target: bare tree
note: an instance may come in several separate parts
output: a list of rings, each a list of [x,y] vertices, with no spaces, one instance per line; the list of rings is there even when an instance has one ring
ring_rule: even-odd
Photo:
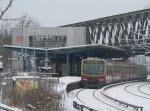
[[[1,6],[0,8],[0,18],[1,20],[3,16],[8,10],[11,6],[14,0],[9,0],[8,4],[7,5],[3,10]]]
[[[0,55],[4,56],[3,57],[3,64],[4,68],[3,66],[4,70],[7,69],[8,60],[7,59],[10,55],[10,51],[4,49],[2,46],[7,44],[11,44],[11,35],[10,28],[11,24],[10,21],[7,21],[0,23]]]
[[[10,21],[4,21],[6,22],[1,22],[0,25],[0,46],[3,46],[5,44],[11,44],[11,36],[10,29],[11,25]]]
[[[26,27],[40,27],[40,25],[41,25],[39,21],[36,20],[28,15],[24,15],[19,18],[23,18],[21,20],[17,22],[15,26],[18,27],[22,27],[22,25]]]

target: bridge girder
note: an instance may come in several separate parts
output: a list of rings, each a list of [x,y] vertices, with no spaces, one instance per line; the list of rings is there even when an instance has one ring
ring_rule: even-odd
[[[76,23],[62,26],[63,27],[86,27],[86,40],[87,44],[101,44],[116,47],[132,46],[131,47],[130,51],[132,51],[134,52],[138,50],[133,48],[136,46],[139,46],[140,44],[140,48],[146,49],[148,49],[141,53],[146,53],[144,52],[150,49],[150,48],[146,48],[150,46],[145,44],[150,44],[150,9],[143,9],[145,10],[141,10],[127,13],[123,14],[116,15],[102,18],[91,20],[83,22]]]

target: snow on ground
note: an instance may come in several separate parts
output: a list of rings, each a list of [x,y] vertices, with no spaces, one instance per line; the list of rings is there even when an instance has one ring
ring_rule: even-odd
[[[140,106],[143,106],[143,111],[150,111],[150,95],[146,95],[142,93],[139,90],[138,92],[138,87],[140,87],[140,86],[145,84],[148,82],[137,82],[135,83],[129,83],[122,85],[117,86],[110,88],[105,91],[108,95],[112,97],[128,103]],[[146,84],[148,85],[144,85],[147,87],[142,87],[142,89],[140,89],[144,92],[146,92],[150,86],[150,84]]]
[[[70,83],[77,82],[79,82],[81,79],[81,77],[71,76],[67,76],[65,77],[60,77],[59,82],[64,84],[67,85]]]
[[[73,76],[75,77],[71,76],[73,77],[68,76],[66,77],[62,77],[59,79],[59,83],[58,90],[64,93],[63,94],[62,97],[63,95],[63,100],[65,101],[63,101],[65,104],[65,111],[75,111],[75,109],[73,107],[73,99],[76,93],[76,90],[74,94],[74,91],[72,94],[71,92],[68,94],[67,95],[66,89],[67,85],[71,83],[78,82],[81,80],[81,77],[79,77]]]
[[[83,105],[90,107],[99,111],[117,111],[117,109],[112,107],[110,107],[113,106],[120,108],[125,111],[135,111],[134,109],[130,107],[126,108],[127,107],[121,106],[118,102],[114,102],[114,101],[109,99],[105,97],[101,94],[101,90],[93,89],[76,89],[72,91],[65,95],[66,97],[65,99],[66,111],[77,111],[77,109],[73,108],[73,101],[76,101],[78,104]],[[120,85],[106,90],[106,94],[107,93],[113,97],[117,99],[122,100],[126,102],[128,102],[135,105],[143,106],[144,108],[144,110],[142,111],[150,111],[149,103],[150,105],[150,100],[145,99],[138,97],[137,97],[126,92],[125,92],[124,88],[128,85],[130,85],[134,83],[130,83],[128,84]],[[60,83],[64,84],[65,85],[61,88],[64,89],[65,89],[67,85],[68,84],[72,82],[80,81],[80,77],[63,77],[61,78],[60,79]],[[133,93],[135,93],[138,95],[148,97],[148,95],[141,94],[138,90],[137,92],[137,87],[140,87],[138,86],[146,83],[144,82],[145,83],[138,82],[140,83],[137,83],[131,87],[129,87],[126,89]],[[143,92],[148,93],[150,92],[150,86],[145,85],[139,89],[143,91]],[[77,93],[82,90],[84,90],[84,91],[78,94]],[[98,98],[96,99],[94,98],[93,93],[95,94],[96,98]],[[109,106],[103,103],[106,103],[110,105],[112,105],[111,106]],[[76,97],[77,94],[80,99],[80,100]],[[104,101],[102,102],[98,101],[97,99]],[[89,111],[87,110],[82,110],[85,111]],[[83,101],[84,103],[80,102]],[[95,91],[95,93],[93,92]],[[142,105],[141,103],[142,101]]]
[[[87,106],[98,111],[122,111],[120,110],[125,111],[132,111],[134,110],[130,108],[130,109],[125,108],[127,107],[123,107],[117,103],[107,98],[101,94],[101,89],[78,89],[76,90],[75,90],[69,93],[74,96],[72,96],[72,101],[75,101],[79,104],[82,105]],[[78,95],[78,98],[75,96]],[[74,104],[72,102],[70,103]],[[75,108],[74,111],[76,111]],[[85,111],[84,109],[83,111]],[[89,111],[88,109],[87,111]]]
[[[59,79],[59,83],[57,87],[57,91],[61,91],[66,94],[63,95],[64,100],[64,104],[66,108],[66,111],[77,111],[77,110],[73,108],[73,101],[76,101],[77,103],[85,105],[94,109],[96,109],[100,111],[117,111],[116,109],[112,107],[105,104],[103,103],[106,103],[116,107],[120,108],[125,111],[132,111],[130,110],[136,111],[130,108],[126,108],[122,106],[118,103],[111,100],[105,97],[101,94],[101,89],[97,90],[98,89],[77,89],[72,91],[68,93],[66,93],[66,89],[67,85],[71,83],[80,81],[82,79],[79,77],[72,77],[68,76],[66,77],[60,77]],[[138,90],[139,85],[143,85],[140,89],[141,90],[145,93],[146,93],[150,94],[150,84],[148,85],[144,85],[142,84],[146,84],[146,82],[141,82],[137,83],[129,83],[122,85],[116,86],[106,90],[106,93],[117,99],[130,103],[144,107],[144,110],[142,111],[150,111],[150,100],[139,97],[138,97],[127,92],[123,89],[126,87],[126,90],[137,95],[143,96],[147,98],[150,98],[150,96],[142,93],[139,91]],[[83,103],[78,99],[76,95],[83,101]],[[129,87],[127,87],[128,85],[132,85]],[[148,78],[149,78],[150,81],[150,75]],[[84,90],[83,92],[80,90]],[[18,111],[18,109],[15,110]],[[81,91],[80,93],[78,92]],[[95,94],[95,98],[94,96]],[[6,107],[8,107],[7,105]]]
[[[130,103],[134,105],[142,106],[143,107],[143,111],[150,111],[150,85],[148,82],[132,82],[134,83],[129,83],[121,85],[114,87],[111,88],[106,90],[106,93],[110,96],[128,103]],[[135,109],[131,107],[125,107],[120,105],[119,103],[109,99],[105,97],[101,94],[101,90],[91,89],[86,89],[82,92],[79,94],[77,94],[81,89],[77,89],[72,91],[68,94],[69,105],[72,106],[71,108],[66,111],[77,111],[77,110],[73,108],[73,100],[74,102],[75,100],[78,104],[83,105],[90,107],[99,111],[116,111],[118,110],[110,106],[116,107],[120,108],[125,111],[135,111]],[[93,96],[93,92],[95,91],[94,96],[95,94],[96,98],[104,102],[103,103],[95,99]],[[112,105],[111,106],[105,105],[107,104],[103,104],[106,103],[110,105]],[[79,100],[76,95],[81,99]],[[143,93],[139,92],[142,91]],[[126,89],[127,91],[124,90]],[[149,99],[147,99],[148,97]],[[83,111],[85,111],[84,109]],[[129,92],[131,93],[128,93]],[[139,96],[136,96],[137,95]],[[142,98],[143,97],[145,98]],[[82,103],[83,102],[85,103]],[[68,103],[67,104],[68,106]]]
[[[76,100],[76,93],[82,89],[77,89],[75,90],[74,90],[70,92],[68,93],[70,94],[66,94],[66,98],[65,103],[66,111],[79,111],[73,108],[73,101]]]

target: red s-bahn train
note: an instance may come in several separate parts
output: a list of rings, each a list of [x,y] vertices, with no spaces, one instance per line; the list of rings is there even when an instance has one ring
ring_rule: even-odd
[[[98,59],[84,59],[82,60],[81,69],[81,85],[84,87],[101,87],[107,84],[111,84],[111,83],[127,81],[132,80],[143,80],[147,78],[147,70],[146,66],[133,63],[129,62],[128,62],[110,61]]]

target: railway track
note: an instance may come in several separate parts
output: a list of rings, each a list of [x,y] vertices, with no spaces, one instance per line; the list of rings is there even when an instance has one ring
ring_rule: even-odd
[[[124,90],[128,93],[133,95],[139,97],[149,100],[150,100],[150,97],[147,97],[136,94],[127,90],[128,88],[134,85],[137,85],[137,83],[133,83],[135,84],[131,84],[124,87]],[[139,88],[143,86],[143,84],[139,86],[138,85],[137,90],[143,94],[145,94],[143,92],[138,90]],[[147,82],[147,84],[148,84],[148,83]],[[149,82],[149,84],[150,84],[150,83]]]
[[[138,91],[142,93],[143,94],[150,96],[150,94],[149,93],[145,93],[145,92],[141,90],[142,87],[146,85],[149,85],[150,83],[146,83],[146,84],[141,85],[138,87]]]
[[[80,102],[84,104],[84,102],[80,99],[79,94],[81,92],[85,90],[86,89],[82,89],[78,91],[76,95],[76,97]]]
[[[102,103],[106,105],[111,107],[120,111],[125,111],[117,107],[114,107],[114,106],[107,103],[101,100],[95,96],[95,92],[97,91],[96,89],[93,93],[93,97]]]
[[[134,109],[134,108],[126,106],[126,105],[121,104],[114,101],[109,98],[105,97],[101,92],[101,89],[81,89],[76,92],[76,97],[78,101],[76,102],[78,103],[84,106],[84,105],[92,109],[92,108],[97,109],[96,111],[128,111],[133,111]],[[131,99],[133,97],[133,101],[132,99],[129,100],[132,105],[133,102],[135,105],[142,105],[145,111],[146,110],[150,108],[148,107],[147,107],[150,99],[149,88],[149,86],[150,82],[136,82],[128,84],[127,84],[120,87],[122,91],[120,92],[124,93],[122,92],[126,93]],[[135,99],[136,97],[140,97],[139,100],[145,101],[144,104],[134,103],[134,97]],[[114,93],[113,92],[108,95],[110,96],[122,100],[122,98],[116,95],[110,95]],[[123,99],[124,102],[128,101],[128,99]],[[95,105],[96,104],[98,105]]]
[[[104,100],[100,99],[96,96],[96,92],[100,89],[95,89],[97,90],[92,90],[91,93],[92,93],[93,99],[91,100],[91,104],[93,101],[92,100],[94,99],[94,101],[98,101],[96,102],[100,104],[99,105],[100,107],[102,103],[105,107],[107,107],[106,110],[117,111],[124,111],[126,110],[122,110],[125,108],[120,109],[122,108],[116,107],[114,106],[109,103],[105,102],[108,100]],[[86,93],[86,90],[90,90],[92,89],[83,89],[79,90],[76,94],[76,97],[81,103],[86,105],[86,101],[85,103],[86,100],[83,101],[82,99],[84,99],[80,96],[84,93],[84,90]],[[102,95],[101,92],[100,94]],[[99,92],[98,91],[98,93],[99,93]],[[103,109],[103,108],[102,107],[102,109]]]

